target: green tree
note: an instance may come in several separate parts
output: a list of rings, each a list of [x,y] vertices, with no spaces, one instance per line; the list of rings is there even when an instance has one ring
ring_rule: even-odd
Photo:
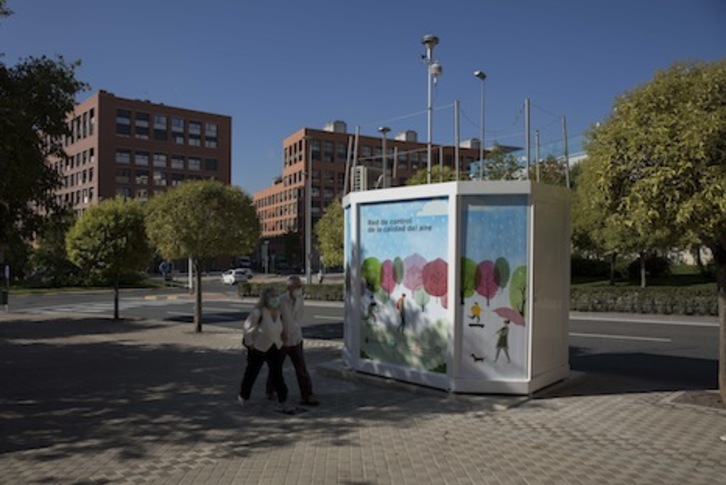
[[[48,218],[43,228],[41,235],[37,241],[37,247],[30,257],[30,262],[34,270],[41,274],[41,280],[44,285],[55,287],[77,284],[79,280],[80,270],[69,258],[66,246],[66,235],[76,221],[75,215],[70,208],[65,208]]]
[[[45,57],[25,59],[12,68],[0,63],[0,247],[6,245],[16,232],[23,238],[31,238],[40,228],[45,215],[54,211],[55,207],[53,190],[60,186],[60,175],[46,160],[50,159],[61,160],[65,159],[62,141],[66,133],[66,114],[72,110],[75,104],[75,95],[85,86],[75,79],[74,70],[78,63],[66,64],[62,57],[54,60]]]
[[[487,155],[484,164],[483,172],[485,180],[513,180],[518,179],[518,174],[521,169],[517,160],[511,153],[506,153],[499,145],[495,143],[492,149]]]
[[[653,249],[670,241],[678,241],[687,233],[712,250],[717,268],[717,285],[721,328],[719,382],[722,399],[726,403],[726,59],[711,63],[697,62],[679,63],[666,70],[657,73],[649,83],[623,95],[617,100],[611,116],[601,125],[590,132],[586,150],[597,166],[598,176],[597,184],[611,213],[611,219],[627,227],[636,237],[651,241]]]
[[[252,253],[256,247],[260,234],[260,226],[258,217],[250,196],[238,188],[227,186],[217,181],[205,180],[186,182],[162,194],[157,195],[147,203],[147,233],[163,257],[168,260],[191,257],[195,274],[195,301],[194,324],[197,332],[202,332],[202,281],[201,276],[205,261],[218,256]]]
[[[448,166],[439,167],[438,165],[432,165],[431,172],[431,183],[439,183],[441,179],[444,182],[448,182],[457,180],[455,170]],[[418,171],[406,181],[407,186],[427,184],[427,168],[423,168]],[[460,175],[459,180],[469,180],[468,172],[460,171]]]
[[[545,159],[540,161],[539,166],[539,181],[551,185],[566,186],[566,169],[565,161],[558,159],[552,155],[548,155]],[[530,180],[537,180],[537,166],[535,166],[530,168]]]
[[[152,258],[153,252],[145,233],[144,214],[140,205],[134,201],[128,201],[121,198],[106,199],[98,205],[92,207],[77,220],[66,236],[66,246],[70,260],[83,270],[91,275],[112,283],[114,291],[114,319],[119,319],[119,291],[120,281],[123,276],[137,273],[147,268]]]
[[[326,266],[342,266],[344,258],[344,213],[340,198],[327,205],[323,215],[317,223],[315,227],[315,231],[318,248]]]

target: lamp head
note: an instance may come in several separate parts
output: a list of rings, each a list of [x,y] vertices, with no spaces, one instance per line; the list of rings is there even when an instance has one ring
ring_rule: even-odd
[[[428,49],[433,50],[433,49],[439,42],[439,38],[436,36],[432,34],[427,34],[423,36],[422,42],[427,48]]]
[[[392,130],[388,127],[386,126],[382,126],[378,128],[378,131],[384,135],[385,135],[391,131]]]
[[[482,81],[486,79],[486,73],[485,73],[482,71],[478,70],[474,72],[474,76],[482,80]]]

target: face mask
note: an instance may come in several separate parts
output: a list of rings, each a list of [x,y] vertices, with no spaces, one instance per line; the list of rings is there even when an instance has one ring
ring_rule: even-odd
[[[302,289],[298,288],[297,288],[293,290],[292,295],[295,298],[300,298],[303,296],[303,292]]]
[[[278,297],[270,297],[268,301],[268,306],[273,309],[277,309],[278,308],[280,304],[279,299]]]

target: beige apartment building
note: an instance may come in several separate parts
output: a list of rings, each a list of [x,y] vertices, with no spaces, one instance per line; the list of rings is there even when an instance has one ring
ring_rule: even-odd
[[[63,186],[56,191],[57,202],[72,208],[79,214],[92,205],[106,198],[117,196],[133,198],[142,202],[186,180],[197,179],[215,179],[229,185],[231,181],[231,117],[170,106],[145,100],[124,99],[101,89],[79,105],[68,118],[69,133],[63,141],[68,158],[64,161],[50,161],[61,176]]]
[[[354,135],[348,132],[346,123],[334,120],[322,129],[303,128],[287,137],[283,142],[282,174],[274,180],[273,185],[254,193],[253,198],[261,224],[262,237],[268,244],[269,256],[282,256],[285,252],[284,234],[295,233],[302,248],[305,235],[304,175],[307,158],[311,163],[311,216],[313,229],[329,204],[343,194],[345,187],[345,178],[348,153]],[[394,135],[389,133],[386,140],[386,150],[388,154],[388,176],[391,186],[404,185],[409,177],[427,166],[427,144],[418,141],[416,132],[404,131]],[[365,168],[367,175],[366,187],[355,188],[374,188],[376,181],[380,182],[383,164],[383,136],[360,135],[358,141],[356,166]],[[459,170],[468,173],[470,165],[479,158],[478,140],[466,140],[459,151]],[[432,152],[432,165],[444,164],[453,168],[455,164],[455,147],[434,145]],[[301,266],[302,249],[297,255],[290,255],[289,262],[292,266]],[[361,181],[359,176],[356,182],[349,180],[350,186]],[[317,261],[317,254],[313,249],[313,260]],[[314,233],[311,240],[315,246]]]

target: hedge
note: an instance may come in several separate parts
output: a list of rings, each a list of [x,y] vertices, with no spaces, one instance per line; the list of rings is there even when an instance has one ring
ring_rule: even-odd
[[[672,287],[596,287],[571,287],[570,309],[574,311],[659,314],[701,315],[718,316],[718,308],[716,290],[707,288],[687,287],[676,288]],[[306,299],[322,301],[343,301],[343,284],[316,284],[305,286]],[[260,289],[266,286],[272,286],[281,293],[286,290],[285,282],[275,283],[249,283],[238,284],[239,297],[255,297],[259,295]]]

